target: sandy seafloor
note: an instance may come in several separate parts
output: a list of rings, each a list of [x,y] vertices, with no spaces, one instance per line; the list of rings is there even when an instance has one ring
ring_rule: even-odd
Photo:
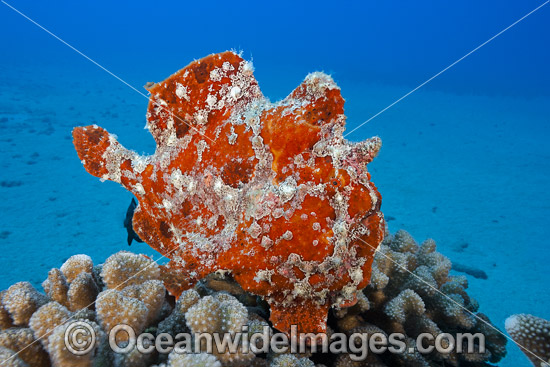
[[[550,190],[550,99],[477,96],[437,91],[427,86],[349,136],[355,142],[376,134],[383,138],[382,152],[368,168],[383,197],[383,209],[392,232],[402,228],[410,231],[419,242],[431,236],[437,241],[438,249],[453,261],[482,269],[489,275],[487,280],[469,278],[469,292],[481,305],[480,309],[502,330],[506,316],[516,313],[531,313],[550,320],[548,277],[550,273]],[[0,73],[0,149],[2,153],[0,197],[1,290],[20,280],[30,280],[38,289],[52,267],[58,267],[72,254],[87,253],[99,264],[111,254],[128,248],[122,223],[131,195],[115,183],[102,183],[84,171],[72,145],[71,130],[73,126],[97,123],[118,136],[121,143],[140,152],[153,153],[153,140],[144,128],[147,100],[118,81],[99,71],[77,78],[78,73],[45,66],[35,69],[2,66]],[[349,126],[356,126],[412,88],[403,86],[359,84],[348,81],[340,84],[345,98]],[[509,342],[509,355],[498,365],[512,367],[530,365],[518,349]],[[146,244],[133,243],[130,251],[155,254]],[[281,89],[290,93],[297,81],[279,81]],[[144,75],[141,86],[150,80]],[[270,89],[263,92],[270,98]]]

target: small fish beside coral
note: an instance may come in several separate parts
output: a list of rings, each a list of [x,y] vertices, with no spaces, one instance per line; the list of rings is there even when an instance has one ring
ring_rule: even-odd
[[[143,242],[135,232],[133,228],[133,224],[132,223],[135,210],[137,206],[137,203],[133,197],[131,201],[131,202],[127,210],[127,211],[123,224],[127,231],[127,242],[129,246],[132,244],[132,241]]]

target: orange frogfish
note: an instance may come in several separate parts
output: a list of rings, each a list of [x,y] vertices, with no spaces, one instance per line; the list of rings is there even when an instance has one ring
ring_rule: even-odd
[[[263,96],[254,77],[252,64],[233,52],[222,52],[193,62],[164,81],[145,86],[151,94],[147,114],[147,127],[156,141],[156,152],[150,156],[141,156],[118,143],[114,135],[95,125],[74,128],[74,144],[85,169],[95,177],[120,183],[136,197],[139,203],[133,218],[133,228],[142,240],[171,260],[164,268],[166,288],[176,296],[205,276],[216,271],[228,272],[247,291],[262,297],[270,304],[270,319],[276,328],[288,334],[294,324],[299,332],[325,332],[329,307],[349,306],[355,302],[356,293],[369,283],[374,253],[384,235],[384,219],[380,211],[381,197],[371,180],[366,166],[377,154],[381,146],[380,138],[374,137],[359,143],[352,143],[342,138],[345,123],[344,102],[339,88],[330,76],[320,72],[312,73],[284,100],[273,104]]]

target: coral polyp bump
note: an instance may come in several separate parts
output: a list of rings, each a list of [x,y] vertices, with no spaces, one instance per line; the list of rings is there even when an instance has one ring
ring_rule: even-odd
[[[121,146],[113,135],[96,125],[75,128],[73,134],[76,150],[87,171],[95,176],[120,183],[140,201],[133,218],[133,228],[142,240],[171,260],[164,268],[166,288],[176,296],[210,273],[226,270],[247,291],[263,297],[270,305],[272,322],[277,329],[286,332],[295,324],[301,332],[325,332],[328,307],[354,304],[356,291],[368,285],[374,253],[384,236],[384,220],[380,210],[381,198],[365,166],[376,156],[381,145],[380,139],[375,137],[359,143],[351,143],[343,138],[345,120],[343,99],[339,89],[330,76],[322,73],[312,73],[284,100],[273,104],[263,96],[254,77],[252,64],[233,52],[223,52],[193,62],[164,81],[147,87],[151,94],[147,114],[147,127],[156,141],[156,152],[150,156],[142,156]]]

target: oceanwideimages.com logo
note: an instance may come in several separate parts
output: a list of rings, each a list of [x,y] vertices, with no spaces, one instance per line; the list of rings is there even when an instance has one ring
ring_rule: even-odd
[[[290,336],[283,333],[276,333],[268,326],[264,326],[261,331],[251,332],[245,325],[239,333],[179,333],[174,336],[168,333],[161,333],[157,335],[150,333],[137,334],[130,326],[122,324],[111,328],[108,337],[108,344],[115,353],[124,354],[129,353],[135,349],[144,355],[155,352],[167,354],[172,352],[182,354],[207,352],[214,353],[246,354],[251,353],[257,354],[270,352],[277,353],[298,353],[315,352],[338,354],[347,353],[353,361],[361,361],[366,359],[369,353],[381,354],[386,352],[398,354],[407,353],[431,353],[435,351],[442,354],[448,354],[452,352],[467,354],[476,354],[485,353],[485,336],[480,333],[458,333],[454,335],[449,333],[432,334],[426,333],[419,334],[414,344],[410,344],[406,335],[399,333],[386,334],[382,333],[353,333],[349,335],[342,333],[325,334],[321,333],[297,333],[297,325],[292,325]],[[64,338],[67,349],[78,356],[91,353],[98,344],[96,332],[90,324],[82,320],[68,324]]]

